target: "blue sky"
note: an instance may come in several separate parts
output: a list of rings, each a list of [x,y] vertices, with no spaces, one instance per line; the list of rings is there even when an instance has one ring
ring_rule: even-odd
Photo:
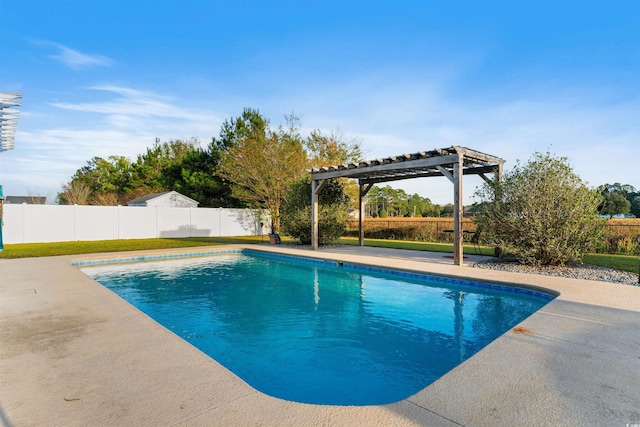
[[[218,133],[223,120],[240,115],[244,107],[258,108],[275,125],[282,124],[284,115],[294,112],[302,118],[303,135],[314,129],[342,131],[347,138],[360,138],[367,159],[460,145],[507,159],[506,169],[540,151],[568,157],[575,172],[592,186],[616,182],[640,186],[640,1],[429,1],[362,1],[46,0],[0,0],[0,92],[22,93],[23,99],[14,150],[0,153],[0,179],[5,195],[45,195],[52,198],[77,170],[94,156],[124,155],[133,160],[157,139],[199,138],[204,146]],[[393,186],[441,203],[452,202],[453,187],[445,177],[394,182]],[[469,204],[480,178],[465,177],[464,200]]]

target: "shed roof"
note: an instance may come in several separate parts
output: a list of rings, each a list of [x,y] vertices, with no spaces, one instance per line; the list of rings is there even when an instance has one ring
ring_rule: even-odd
[[[157,193],[154,193],[143,196],[129,201],[128,204],[137,203],[143,203],[161,196],[170,193],[168,192],[161,192]]]
[[[162,192],[149,194],[132,200],[127,203],[130,204],[136,204],[145,203],[148,201],[164,196],[169,194],[174,193],[184,198],[199,204],[200,203],[178,192],[174,191],[168,191],[166,192]]]
[[[29,204],[42,204],[42,205],[46,204],[46,196],[5,196],[5,204],[20,204],[24,203]]]

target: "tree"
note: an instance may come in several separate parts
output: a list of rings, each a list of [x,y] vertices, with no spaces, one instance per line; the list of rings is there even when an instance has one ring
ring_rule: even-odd
[[[326,180],[322,190],[318,193],[319,205],[319,213],[318,230],[319,244],[323,245],[337,241],[346,229],[346,221],[348,217],[348,196],[345,192],[343,183],[337,179]],[[284,229],[294,238],[305,244],[311,243],[311,177],[307,175],[293,184],[287,196],[283,209],[282,224]]]
[[[66,201],[65,191],[77,186],[81,189],[81,185],[89,188],[89,195],[86,202],[93,205],[122,203],[126,201],[128,192],[131,191],[133,168],[131,163],[126,157],[120,156],[110,156],[106,159],[95,157],[86,163],[88,164],[77,170],[73,176],[70,183],[64,184],[63,191],[57,197],[59,201]]]
[[[260,114],[258,109],[244,108],[242,114],[235,118],[225,120],[221,127],[220,133],[218,138],[213,138],[209,147],[209,152],[212,158],[212,166],[210,170],[219,188],[216,204],[220,206],[239,207],[247,207],[247,203],[243,200],[236,198],[231,188],[231,183],[218,170],[223,157],[228,153],[229,149],[235,145],[236,141],[253,138],[260,139],[266,138],[268,126],[268,120]]]
[[[199,148],[199,142],[196,137],[186,141],[178,139],[162,143],[157,139],[152,147],[146,149],[146,152],[138,156],[136,163],[133,166],[133,173],[131,187],[138,189],[144,189],[144,193],[150,193],[166,191],[174,188],[170,185],[167,174],[170,169],[180,165],[187,156]]]
[[[409,195],[402,189],[395,189],[388,185],[383,187],[373,186],[368,193],[366,199],[366,205],[369,215],[373,217],[382,217],[393,216],[397,217],[418,216],[427,216],[431,213],[433,208],[431,201],[427,198],[423,198],[417,194]]]
[[[401,197],[398,196],[398,190],[394,189],[391,186],[387,185],[383,187],[373,186],[367,194],[367,200],[370,204],[369,211],[372,216],[377,216],[385,219],[388,216],[392,216],[392,213],[396,211],[398,207],[396,205]]]
[[[604,199],[600,206],[600,213],[603,215],[608,215],[611,219],[614,215],[621,214],[626,214],[630,212],[631,207],[631,203],[625,197],[622,193],[615,192],[604,194]]]
[[[610,184],[606,183],[598,187],[598,191],[604,194],[616,192],[622,193],[625,196],[630,193],[634,193],[636,190],[632,185],[626,184],[622,184],[618,183]]]
[[[245,108],[240,116],[229,120],[225,120],[221,128],[219,139],[212,138],[212,151],[219,157],[230,148],[238,141],[250,138],[265,138],[268,130],[268,120],[260,114],[258,109]]]
[[[217,175],[225,179],[231,184],[232,196],[246,203],[250,208],[267,209],[271,216],[272,234],[280,231],[280,215],[282,204],[291,185],[304,174],[307,161],[295,118],[290,118],[287,128],[280,127],[275,131],[269,130],[267,119],[261,120],[267,125],[263,133],[260,127],[240,127],[241,132],[236,132],[237,126],[230,126],[234,131],[229,140],[225,142],[226,151],[222,152]],[[242,118],[238,118],[234,123],[240,122]]]
[[[499,247],[516,257],[521,263],[543,265],[557,265],[580,260],[584,254],[591,250],[602,232],[603,222],[598,216],[598,205],[601,199],[597,191],[591,190],[584,185],[578,176],[574,174],[565,157],[555,157],[550,154],[535,153],[526,165],[522,165],[518,162],[512,171],[505,174],[502,180],[490,184],[486,183],[476,192],[476,196],[486,202],[476,216],[477,225],[482,228],[483,237],[491,244]]]
[[[69,203],[103,205],[112,205],[123,204],[135,198],[152,193],[174,190],[200,202],[200,206],[238,206],[238,202],[230,196],[231,192],[229,184],[211,173],[217,168],[219,159],[213,143],[206,149],[202,149],[197,138],[186,140],[177,139],[162,143],[158,140],[132,163],[127,158],[120,156],[111,156],[106,159],[95,157],[75,173],[70,182],[64,185],[57,198],[59,203]]]
[[[345,140],[344,133],[339,131],[333,131],[327,136],[322,134],[320,130],[316,129],[305,139],[304,144],[308,159],[308,168],[315,168],[334,165],[339,165],[344,163],[359,162],[362,158],[361,142],[356,139]]]
[[[177,191],[199,202],[201,207],[209,206],[218,207],[243,207],[239,202],[231,197],[230,185],[220,177],[211,173],[218,168],[219,159],[213,152],[213,143],[205,149],[195,147],[187,152],[180,162],[170,165],[163,173],[163,179],[168,189]]]
[[[362,159],[361,142],[357,139],[347,139],[342,131],[331,131],[328,136],[323,134],[320,130],[316,129],[304,140],[304,145],[308,160],[307,168],[310,169],[348,163],[359,163]],[[359,187],[355,180],[345,178],[341,178],[340,181],[343,185],[344,189],[348,196],[349,207],[358,209]]]
[[[57,204],[70,205],[76,204],[79,205],[85,205],[89,204],[90,191],[89,187],[85,184],[81,182],[77,181],[71,181],[68,183],[63,185],[62,192],[58,194],[57,199]]]
[[[450,203],[440,207],[439,214],[438,216],[449,217],[453,217],[454,213],[454,205]]]
[[[599,206],[599,210],[602,215],[609,215],[611,219],[615,214],[628,214],[631,210],[633,200],[637,195],[633,186],[627,184],[623,185],[619,183],[614,184],[605,184],[598,187],[598,191],[602,194],[603,200]]]
[[[640,218],[640,195],[635,195],[631,201],[631,207],[630,211],[636,218]]]
[[[417,194],[412,194],[408,199],[408,215],[412,217],[418,217],[427,216],[431,213],[432,209],[431,201],[427,198],[424,198]]]

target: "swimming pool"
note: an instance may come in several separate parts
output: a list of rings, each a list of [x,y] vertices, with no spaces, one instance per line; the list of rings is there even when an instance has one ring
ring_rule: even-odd
[[[304,403],[352,405],[382,404],[397,401],[416,393],[471,356],[500,335],[546,304],[553,297],[538,292],[404,272],[391,272],[369,267],[267,254],[254,251],[227,252],[212,256],[136,263],[84,267],[83,271],[136,307],[222,364],[255,388],[272,396]]]

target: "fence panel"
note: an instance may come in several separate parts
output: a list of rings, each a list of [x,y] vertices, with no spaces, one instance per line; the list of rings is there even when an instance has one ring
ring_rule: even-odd
[[[3,239],[5,244],[90,240],[131,239],[165,237],[201,237],[252,235],[262,234],[259,216],[253,211],[246,209],[180,208],[80,206],[9,204],[4,206],[3,217]],[[268,218],[262,220],[268,228]]]
[[[200,208],[191,210],[191,224],[190,237],[214,237],[221,236],[222,230],[220,224],[220,219],[223,209],[211,209]]]
[[[74,240],[84,241],[99,240],[114,240],[119,238],[119,229],[118,207],[112,206],[73,206],[75,215],[75,231]]]
[[[10,243],[24,243],[24,224],[23,205],[14,204],[14,205],[5,204],[3,207],[2,229],[3,241],[5,244]]]
[[[65,206],[47,205],[23,205],[23,239],[24,243],[31,243],[47,241],[56,241],[75,240],[75,213],[73,209],[69,209]],[[42,236],[46,236],[46,240],[41,240]]]
[[[269,221],[261,220],[260,215],[255,211],[247,209],[225,209],[221,214],[220,221],[221,229],[225,231],[226,235],[257,235],[264,234],[262,230],[266,228]],[[261,222],[265,223],[261,228],[260,224]]]
[[[136,239],[153,238],[158,237],[157,216],[157,212],[155,208],[137,207],[119,207],[119,239]]]
[[[191,224],[190,215],[190,208],[175,208],[157,207],[158,221],[157,225],[158,229],[158,237],[165,238],[171,238],[190,237]]]

